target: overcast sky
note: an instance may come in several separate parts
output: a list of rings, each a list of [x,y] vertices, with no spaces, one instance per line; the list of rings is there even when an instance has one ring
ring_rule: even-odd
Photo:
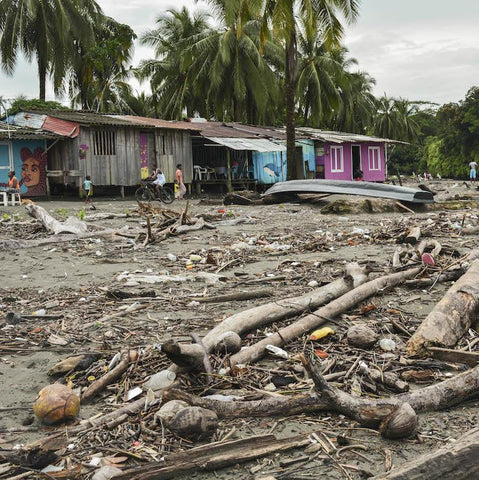
[[[377,81],[374,94],[406,98],[410,100],[425,100],[439,103],[456,102],[463,99],[470,87],[479,84],[479,0],[401,0],[362,0],[359,18],[355,25],[346,27],[345,43],[352,57],[358,60],[358,69],[368,72]],[[129,0],[125,2],[118,0],[97,0],[105,13],[120,22],[129,24],[138,35],[155,26],[155,20],[159,13],[170,8],[179,8],[184,5],[192,9],[207,7],[204,1],[184,0]],[[35,99],[38,95],[38,84],[35,68],[22,61],[18,65],[12,78],[0,72],[0,95],[5,99],[10,99],[22,94]],[[150,49],[137,46],[135,51],[134,66],[141,59],[152,57]],[[48,99],[53,100],[53,94],[49,92]]]

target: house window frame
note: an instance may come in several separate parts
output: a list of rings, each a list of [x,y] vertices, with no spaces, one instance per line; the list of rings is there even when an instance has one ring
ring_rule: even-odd
[[[381,162],[380,147],[378,146],[369,146],[368,149],[368,163],[369,171],[380,171],[382,170],[381,166]],[[376,155],[373,153],[376,152]],[[377,165],[374,164],[377,162]]]
[[[0,166],[1,171],[2,170],[7,170],[9,171],[13,169],[13,147],[11,142],[1,141],[0,140],[0,145],[7,147],[8,161],[8,165],[6,166]]]
[[[330,146],[330,167],[332,173],[340,173],[344,172],[344,155],[343,146]],[[339,155],[339,165],[338,162],[338,153]]]
[[[115,156],[117,151],[117,135],[115,130],[105,129],[97,129],[92,131],[93,155],[96,156]]]

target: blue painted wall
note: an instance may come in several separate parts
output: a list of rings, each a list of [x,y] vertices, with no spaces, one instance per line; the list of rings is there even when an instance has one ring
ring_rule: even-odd
[[[8,169],[0,169],[0,187],[6,187],[8,179],[8,173],[11,168],[16,171],[16,176],[21,184],[21,193],[29,196],[42,195],[46,194],[46,157],[44,154],[46,147],[46,140],[14,140],[6,143],[11,143],[13,158],[9,158],[9,163],[2,161],[2,166],[10,165]],[[0,154],[4,160],[4,155],[8,155],[9,149],[7,145],[3,144],[0,147]],[[28,176],[29,186],[27,187],[24,183]],[[25,172],[22,178],[22,168]]]
[[[254,176],[258,181],[258,183],[271,184],[286,180],[287,169],[286,156],[286,152],[253,152],[252,154],[254,171]]]

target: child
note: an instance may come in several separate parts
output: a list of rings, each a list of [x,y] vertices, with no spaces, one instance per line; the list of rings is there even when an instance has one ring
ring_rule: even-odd
[[[85,203],[87,204],[91,202],[90,198],[92,194],[93,190],[92,188],[93,184],[89,175],[87,175],[86,178],[83,183],[83,187],[85,191],[86,195]]]
[[[183,182],[183,179],[182,164],[177,164],[175,183],[178,187],[178,191],[177,192],[175,187],[176,197],[178,199],[183,199],[183,197],[186,192],[186,188]]]

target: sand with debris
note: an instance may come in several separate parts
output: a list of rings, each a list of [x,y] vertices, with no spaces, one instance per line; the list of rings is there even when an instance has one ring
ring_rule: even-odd
[[[202,216],[216,228],[196,231],[144,245],[146,221],[134,199],[96,198],[94,212],[77,200],[43,201],[37,203],[60,221],[72,214],[85,219],[91,231],[112,228],[121,232],[116,238],[93,237],[0,252],[3,279],[0,288],[0,322],[2,337],[0,372],[3,388],[0,397],[0,447],[23,444],[52,432],[31,419],[31,405],[41,387],[58,379],[46,373],[58,360],[81,353],[98,352],[101,358],[88,369],[67,378],[76,389],[101,376],[112,357],[126,344],[140,352],[140,359],[127,375],[79,413],[82,418],[109,411],[124,403],[126,393],[169,364],[156,347],[167,339],[187,342],[192,331],[202,336],[230,314],[273,300],[296,296],[342,276],[346,263],[354,261],[371,266],[373,278],[389,272],[397,240],[406,229],[418,224],[445,248],[433,271],[479,247],[479,234],[463,235],[464,230],[479,225],[479,192],[461,182],[443,180],[429,183],[439,203],[412,214],[388,200],[372,200],[373,213],[364,213],[364,199],[333,196],[319,201],[247,206],[222,205],[221,199],[190,199],[189,215]],[[213,473],[198,473],[195,478],[254,478],[269,474],[277,478],[366,478],[444,444],[478,423],[478,401],[471,401],[450,411],[420,414],[419,437],[392,442],[340,415],[326,414],[221,421],[214,440],[224,437],[239,438],[272,432],[279,437],[322,430],[337,448],[338,436],[360,447],[341,453],[298,449]],[[366,362],[400,372],[408,368],[400,363],[408,336],[394,328],[394,321],[412,333],[449,288],[449,282],[424,289],[400,287],[373,298],[335,319],[335,334],[314,345],[307,336],[285,347],[291,355],[320,348],[328,352],[328,373],[350,369],[359,353],[345,344],[344,333],[358,319],[373,327],[382,337],[393,338],[399,348],[390,354],[376,347],[369,352],[359,352]],[[111,432],[89,433],[72,440],[72,454],[65,453],[58,465],[89,463],[94,455],[119,455],[120,450],[132,452],[146,461],[157,460],[169,452],[192,446],[170,436],[163,438],[142,432],[136,417]],[[195,376],[182,378],[179,385],[196,393],[247,392],[248,398],[297,392],[311,387],[297,362],[269,357],[235,377],[216,378],[207,389]],[[1,207],[0,239],[35,240],[49,238],[40,223],[26,215],[24,206]],[[223,303],[197,303],[194,297],[264,289],[273,289],[273,298]],[[13,326],[6,323],[6,312],[30,314],[41,309],[60,318],[37,317]],[[431,365],[432,378],[439,381],[461,370],[462,365]],[[116,292],[154,291],[155,297],[140,299],[114,296]],[[146,307],[123,317],[104,319],[107,315],[118,313],[137,301]],[[244,340],[245,346],[275,330],[278,325],[252,332]],[[293,377],[294,381],[284,387],[274,387],[273,376]],[[153,228],[165,221],[159,210],[150,215]],[[167,208],[180,214],[187,203],[177,201]],[[161,283],[143,283],[145,277],[171,277]],[[465,347],[477,334],[471,329],[460,345]],[[350,391],[354,376],[337,384]],[[95,468],[84,468],[79,478],[89,478]],[[203,259],[187,267],[191,254]],[[0,479],[19,473],[13,466]],[[200,271],[213,274],[206,280],[197,276]],[[381,390],[364,395],[390,394]],[[132,466],[137,460],[131,458],[125,465]],[[412,390],[425,385],[411,383]]]

